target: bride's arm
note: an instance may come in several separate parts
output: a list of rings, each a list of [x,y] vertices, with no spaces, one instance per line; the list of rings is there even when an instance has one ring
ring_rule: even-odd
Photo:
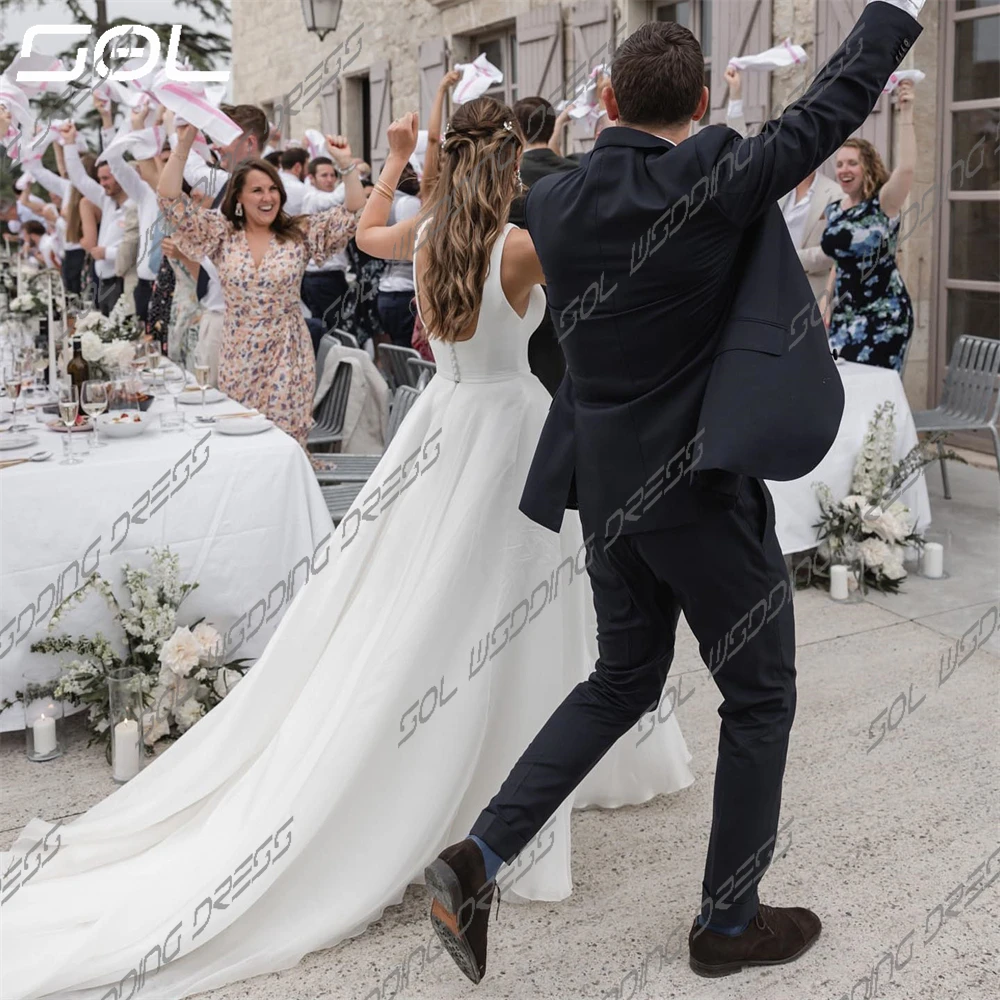
[[[359,221],[355,238],[358,248],[373,257],[391,260],[409,260],[413,258],[415,236],[424,213],[391,226],[386,225],[392,205],[395,190],[402,172],[416,146],[418,119],[416,113],[410,112],[391,124],[388,130],[389,153],[372,193],[368,199]]]
[[[509,299],[520,298],[526,295],[534,285],[546,285],[545,277],[529,233],[525,230],[514,228],[510,232],[504,246],[501,264],[501,283]]]

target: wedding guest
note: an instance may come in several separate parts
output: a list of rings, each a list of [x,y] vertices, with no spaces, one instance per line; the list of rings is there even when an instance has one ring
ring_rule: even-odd
[[[412,259],[388,260],[379,281],[377,302],[379,318],[383,329],[394,345],[410,347],[413,337],[415,313],[413,306],[414,288]],[[414,218],[421,212],[421,203],[418,196],[420,184],[411,165],[407,164],[400,176],[389,212],[389,226]],[[383,188],[375,186],[374,193],[385,198]]]
[[[189,369],[193,369],[198,345],[201,336],[204,307],[197,297],[197,280],[199,269],[198,261],[182,254],[172,239],[165,238],[162,245],[164,258],[174,276],[174,282],[167,337],[168,356]]]
[[[140,238],[138,208],[135,202],[130,199],[124,205],[123,235],[116,254],[115,263],[116,274],[122,281],[122,295],[125,299],[124,314],[130,316],[136,315],[136,294],[140,280],[138,275]],[[148,298],[145,303],[148,307]]]
[[[340,327],[354,335],[363,348],[370,339],[375,344],[390,341],[383,331],[378,313],[377,302],[379,281],[387,263],[380,258],[372,257],[357,247],[356,239],[352,237],[347,246],[346,253],[350,268],[355,277],[355,282],[345,295],[341,309],[331,325]],[[373,182],[368,178],[362,181],[366,200],[370,197],[373,189]]]
[[[835,169],[844,197],[825,209],[826,227],[821,240],[822,251],[836,262],[826,288],[835,292],[829,326],[830,346],[845,360],[901,371],[914,325],[913,305],[895,260],[901,212],[912,187],[916,158],[916,142],[913,121],[914,86],[911,81],[903,81],[897,90],[900,128],[896,167],[890,175],[873,144],[861,138],[848,139],[835,155]]]
[[[345,251],[340,251],[321,261],[311,260],[307,263],[301,286],[301,297],[313,317],[322,321],[325,330],[338,324],[339,309],[333,309],[344,302],[348,288],[346,276],[349,262]],[[307,167],[313,185],[303,185],[301,214],[313,215],[345,203],[345,184],[337,184],[338,169],[330,157],[322,156],[313,159]],[[344,168],[343,177],[357,171],[357,166],[352,163]]]
[[[571,121],[571,105],[567,105],[564,109],[557,114],[553,127],[553,132],[548,144],[548,148],[559,157],[563,157],[563,138],[566,125]]]
[[[461,72],[453,70],[445,74],[441,80],[436,91],[427,125],[427,140],[418,195],[423,205],[427,205],[437,183],[439,174],[441,131],[444,105],[449,89],[459,82],[462,76]]]
[[[549,145],[554,136],[557,115],[550,102],[541,97],[535,96],[521,99],[514,104],[513,111],[525,140],[520,166],[521,182],[528,187],[541,178],[550,174],[579,169],[579,164],[557,154]]]
[[[281,168],[279,172],[287,197],[287,210],[290,215],[301,214],[303,210],[302,205],[307,186],[304,182],[309,161],[309,154],[307,150],[300,147],[293,147],[282,151],[281,156]]]
[[[33,260],[42,267],[47,266],[40,251],[40,243],[46,234],[45,224],[35,219],[29,219],[22,224],[21,230],[23,255],[25,259]]]
[[[280,172],[282,156],[282,152],[279,150],[273,150],[268,152],[262,157]]]
[[[100,212],[100,226],[96,245],[87,248],[95,263],[96,276],[99,280],[97,306],[104,315],[108,315],[122,292],[122,283],[115,270],[115,256],[123,235],[124,205],[128,196],[114,176],[109,165],[104,163],[97,167],[97,181],[93,180],[86,172],[76,141],[77,127],[71,122],[67,122],[58,129],[63,146],[67,172],[71,182]]]
[[[172,226],[172,238],[178,249],[191,256],[206,256],[217,266],[226,299],[226,314],[219,366],[219,388],[232,398],[261,411],[305,447],[312,420],[312,405],[316,382],[315,354],[297,301],[305,263],[314,256],[324,259],[344,247],[357,226],[352,211],[364,203],[356,171],[345,172],[346,207],[337,206],[316,215],[292,218],[284,211],[286,196],[276,171],[266,160],[250,159],[237,166],[227,185],[225,199],[219,211],[205,211],[181,195],[184,164],[196,134],[193,125],[178,126],[178,142],[159,181],[160,204]],[[346,167],[352,153],[344,137],[330,138],[331,155]]]

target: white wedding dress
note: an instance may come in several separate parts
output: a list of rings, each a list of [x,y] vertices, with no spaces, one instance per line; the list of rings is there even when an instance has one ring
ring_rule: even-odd
[[[404,894],[442,847],[463,838],[533,736],[568,691],[589,674],[596,658],[596,626],[578,515],[570,511],[560,535],[531,523],[518,509],[519,498],[550,397],[527,367],[527,343],[546,306],[542,288],[534,288],[525,317],[517,316],[501,291],[498,266],[509,225],[493,249],[476,335],[452,346],[432,341],[439,372],[424,390],[336,534],[330,564],[294,600],[260,659],[224,701],[129,783],[51,835],[44,863],[0,908],[1,998],[177,998],[297,964],[305,954],[359,934]],[[570,894],[570,808],[640,803],[690,785],[689,755],[673,715],[646,739],[628,732],[498,881],[505,899],[561,900]],[[35,818],[1,859],[4,870],[33,850],[51,824]]]

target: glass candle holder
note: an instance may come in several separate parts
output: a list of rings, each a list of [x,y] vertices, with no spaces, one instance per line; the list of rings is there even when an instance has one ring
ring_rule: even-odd
[[[53,695],[57,680],[42,669],[36,669],[23,675],[23,703],[25,719],[26,755],[30,761],[46,761],[61,756],[63,752],[62,736],[63,704]]]
[[[124,668],[108,673],[109,699],[110,703],[109,726],[111,737],[111,761],[114,781],[123,784],[139,773],[142,760],[143,732],[142,719],[144,710],[142,688],[143,674],[136,668]]]

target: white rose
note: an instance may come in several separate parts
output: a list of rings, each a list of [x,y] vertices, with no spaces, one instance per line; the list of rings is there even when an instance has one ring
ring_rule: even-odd
[[[861,556],[864,560],[865,566],[877,569],[882,567],[889,556],[889,546],[884,542],[874,537],[864,539],[859,546]]]
[[[81,348],[84,359],[89,362],[97,362],[101,360],[104,350],[104,346],[97,334],[86,330],[81,336]]]
[[[104,350],[102,359],[105,363],[122,367],[128,366],[131,362],[134,356],[134,345],[130,342],[122,340],[114,340],[104,346]]]
[[[222,638],[220,633],[209,624],[202,622],[195,627],[192,633],[208,654],[215,653],[221,656]]]
[[[204,706],[196,698],[191,698],[186,701],[175,711],[174,715],[180,731],[185,731],[188,729],[204,715]]]
[[[904,578],[908,575],[903,564],[904,551],[902,546],[893,545],[889,547],[889,552],[882,568],[884,575],[891,580],[899,580]]]
[[[179,627],[167,640],[161,648],[159,656],[160,663],[168,668],[179,677],[185,677],[196,667],[204,653],[202,646],[187,627]]]
[[[77,333],[81,333],[94,330],[101,327],[101,323],[103,319],[102,315],[97,311],[90,311],[77,321],[75,329]]]

